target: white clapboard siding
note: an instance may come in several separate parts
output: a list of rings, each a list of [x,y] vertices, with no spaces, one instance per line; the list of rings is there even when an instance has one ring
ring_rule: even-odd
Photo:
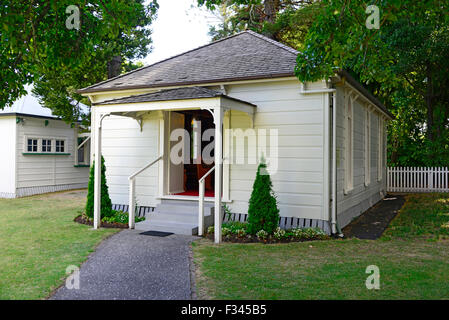
[[[388,167],[388,192],[449,192],[449,172],[447,167]]]

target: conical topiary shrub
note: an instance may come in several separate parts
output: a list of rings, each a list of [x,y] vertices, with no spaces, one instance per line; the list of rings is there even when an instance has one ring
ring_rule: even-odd
[[[269,175],[266,169],[267,167],[263,160],[262,160],[258,167],[256,178],[253,186],[253,190],[249,201],[248,216],[248,232],[255,235],[259,230],[264,230],[270,234],[272,234],[278,226],[279,218],[279,210],[277,206],[277,202],[272,189],[272,183]]]
[[[112,207],[112,203],[108,192],[108,188],[106,180],[106,171],[105,162],[103,157],[101,157],[101,218],[105,217],[109,217],[113,214]],[[88,186],[88,191],[86,207],[86,215],[91,218],[95,217],[94,216],[94,187],[95,165],[95,160],[90,170],[90,176]]]

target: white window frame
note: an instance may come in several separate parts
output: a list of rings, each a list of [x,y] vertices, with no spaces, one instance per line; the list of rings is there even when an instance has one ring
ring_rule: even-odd
[[[345,97],[345,152],[345,194],[349,193],[353,189],[354,157],[354,123],[353,119],[354,111],[354,102],[351,97],[350,92],[346,92]]]
[[[383,151],[384,142],[383,144],[384,136],[383,119],[381,115],[379,113],[378,120],[378,170],[378,176],[376,180],[381,181],[383,177],[383,156],[384,150]]]
[[[60,154],[68,153],[67,150],[68,150],[67,139],[63,138],[55,138],[54,141],[55,141],[54,144],[55,148],[54,146],[54,153],[62,153]],[[57,142],[59,141],[63,141],[64,143],[64,150],[62,151],[58,151],[57,148]]]
[[[40,151],[40,138],[28,136],[25,137],[24,149],[23,153],[39,153]],[[37,144],[36,145],[36,151],[29,151],[28,148],[28,141],[30,140],[36,140]],[[31,146],[34,147],[34,144]]]
[[[53,140],[48,138],[41,138],[41,153],[52,153],[53,151]],[[46,148],[50,147],[48,151],[46,149],[44,152],[44,141],[49,141],[50,143],[50,145],[46,144],[45,148],[48,149]]]
[[[365,151],[364,153],[365,157],[364,161],[365,181],[365,186],[369,186],[369,185],[371,181],[371,111],[369,106],[367,105],[365,112]]]
[[[57,154],[71,154],[68,150],[67,138],[65,137],[58,137],[38,136],[24,136],[24,140],[23,153],[26,154],[50,154],[48,155]],[[28,140],[37,140],[37,151],[28,151]],[[56,152],[56,140],[60,141],[64,141],[64,151],[62,152]],[[43,140],[50,140],[51,142],[51,151],[44,151],[43,148]]]

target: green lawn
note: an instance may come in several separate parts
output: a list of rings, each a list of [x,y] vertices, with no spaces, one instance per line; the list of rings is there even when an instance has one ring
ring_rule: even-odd
[[[226,243],[218,246],[207,240],[202,239],[193,244],[194,256],[197,269],[196,275],[197,293],[200,298],[229,299],[449,299],[449,243],[446,226],[449,221],[449,194],[427,195],[409,195],[404,207],[392,223],[391,227],[381,239],[375,241],[351,239],[268,245],[258,244],[232,244]],[[377,265],[380,270],[380,290],[368,290],[364,284],[368,276],[365,272],[367,265]]]
[[[66,192],[16,199],[0,199],[0,299],[44,299],[56,288],[64,282],[66,267],[72,265],[79,266],[103,239],[118,231],[111,229],[102,229],[94,231],[91,227],[73,222],[74,217],[84,209],[86,191],[71,191]]]

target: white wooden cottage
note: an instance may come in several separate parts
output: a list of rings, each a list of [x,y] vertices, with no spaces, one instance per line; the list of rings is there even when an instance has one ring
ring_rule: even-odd
[[[13,105],[0,110],[0,147],[2,154],[0,161],[0,198],[13,198],[71,189],[86,188],[88,181],[90,161],[90,150],[89,134],[79,134],[79,125],[72,126],[52,115],[50,110],[41,106],[38,100],[31,93],[31,87],[27,87],[28,94],[15,101]]]
[[[263,155],[267,158],[283,226],[318,226],[330,233],[336,232],[384,197],[386,190],[386,121],[393,117],[381,103],[346,72],[342,71],[330,79],[311,83],[300,83],[293,73],[298,51],[250,31],[246,31],[80,90],[93,104],[92,129],[96,165],[101,154],[105,157],[109,190],[113,203],[133,208],[137,205],[156,208],[137,229],[167,231],[193,234],[211,223],[215,224],[215,241],[220,242],[223,211],[219,209],[225,204],[237,217],[246,214],[259,159]],[[97,194],[95,227],[99,227],[99,198]],[[135,227],[130,214],[130,228]],[[200,213],[205,208],[205,221]],[[174,160],[178,155],[183,161]]]

